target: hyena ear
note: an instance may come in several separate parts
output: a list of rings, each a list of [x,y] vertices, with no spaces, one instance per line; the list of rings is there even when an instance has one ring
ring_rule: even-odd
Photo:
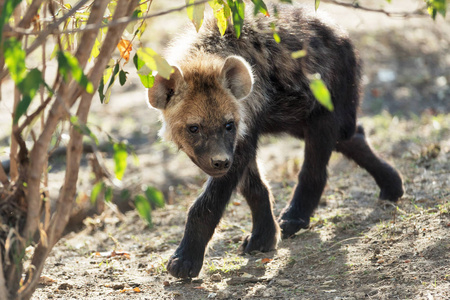
[[[176,66],[172,66],[174,71],[171,75],[169,80],[159,75],[156,75],[154,83],[152,87],[148,89],[148,96],[149,102],[153,107],[161,110],[165,109],[167,104],[176,91],[183,79],[183,76],[181,72]]]
[[[235,98],[239,100],[243,99],[249,95],[252,90],[253,82],[253,78],[250,65],[242,58],[238,56],[228,56],[225,61],[221,71],[220,77],[224,85],[224,87],[229,89],[235,97]]]

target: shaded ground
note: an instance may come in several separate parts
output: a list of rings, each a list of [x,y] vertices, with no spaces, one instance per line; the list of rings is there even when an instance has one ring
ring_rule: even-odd
[[[450,24],[441,20],[435,23],[427,19],[396,20],[377,14],[365,14],[323,4],[320,6],[349,30],[365,64],[365,93],[361,111],[361,119],[372,145],[380,155],[395,165],[404,176],[406,195],[396,204],[379,201],[376,184],[368,174],[340,155],[333,155],[329,168],[329,180],[320,205],[311,222],[311,228],[281,242],[277,251],[241,256],[236,253],[242,237],[251,231],[250,211],[240,194],[234,195],[210,245],[200,277],[191,281],[179,281],[167,274],[164,266],[182,237],[187,209],[199,193],[206,177],[183,155],[157,140],[158,120],[156,112],[145,107],[143,90],[137,80],[114,93],[109,106],[94,105],[91,122],[101,127],[96,129],[100,138],[103,130],[134,145],[141,164],[137,166],[130,161],[124,185],[137,192],[144,183],[164,190],[169,205],[153,212],[154,227],[150,230],[133,210],[123,214],[108,210],[102,215],[87,219],[78,231],[69,233],[55,247],[47,262],[35,299],[271,299],[450,299]],[[276,200],[275,209],[277,216],[285,205],[295,184],[296,174],[303,160],[303,143],[288,137],[267,137],[262,140],[260,155]],[[88,194],[91,187],[90,170],[85,161],[78,191]],[[54,159],[50,181],[59,179],[63,171],[60,166],[63,156]],[[110,154],[106,153],[107,164],[113,166]],[[50,194],[55,196],[59,185],[55,184]],[[1,135],[1,145],[8,143]]]

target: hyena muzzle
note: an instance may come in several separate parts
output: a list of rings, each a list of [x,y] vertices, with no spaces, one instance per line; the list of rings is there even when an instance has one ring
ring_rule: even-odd
[[[173,276],[182,278],[198,276],[202,266],[206,247],[213,234],[233,191],[238,187],[251,208],[253,225],[251,234],[245,238],[241,248],[243,252],[275,250],[281,232],[286,238],[309,226],[309,218],[317,206],[327,180],[327,164],[333,150],[340,152],[364,168],[372,175],[380,189],[380,198],[395,201],[403,195],[402,179],[397,171],[374,154],[367,143],[363,128],[355,125],[360,93],[360,64],[356,53],[346,34],[299,7],[279,6],[277,18],[246,16],[240,39],[236,37],[231,25],[222,37],[213,19],[207,19],[198,34],[186,33],[175,40],[169,59],[175,70],[168,81],[157,75],[154,85],[148,92],[150,104],[161,111],[163,120],[162,136],[172,141],[190,157],[194,163],[210,176],[202,193],[189,210],[184,236],[174,255],[169,260],[167,269]],[[272,195],[268,186],[261,177],[256,160],[259,135],[285,133],[305,140],[304,161],[292,199],[276,221],[272,209]],[[334,110],[330,112],[317,102],[310,89],[308,75],[319,73],[331,93]],[[274,41],[270,27],[271,22],[275,23],[281,40],[280,44]],[[293,59],[291,53],[303,49],[308,54],[300,59]]]

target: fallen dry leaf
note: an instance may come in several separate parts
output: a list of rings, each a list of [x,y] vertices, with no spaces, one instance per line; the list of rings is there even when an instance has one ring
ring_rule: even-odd
[[[126,60],[126,62],[128,62],[130,57],[130,53],[132,49],[132,46],[130,41],[129,40],[121,39],[117,46],[117,47],[119,50],[122,58]]]
[[[140,293],[141,291],[139,287],[135,287],[134,289],[133,287],[133,291],[136,293]]]
[[[261,258],[261,263],[265,264],[270,262],[273,260],[269,258],[263,258],[262,260]]]
[[[112,252],[106,251],[108,252],[95,252],[95,255],[107,258],[118,257],[123,257],[129,259],[131,257],[129,252],[123,251],[110,251]]]
[[[50,285],[58,281],[56,281],[56,280],[47,276],[43,275],[44,276],[41,276],[39,280],[39,284],[46,285]]]

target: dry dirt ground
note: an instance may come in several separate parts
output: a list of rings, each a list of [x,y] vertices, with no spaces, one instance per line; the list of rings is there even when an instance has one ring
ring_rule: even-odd
[[[365,127],[371,144],[381,156],[391,162],[403,175],[406,193],[398,203],[379,201],[377,186],[366,172],[339,155],[333,155],[329,168],[329,179],[319,207],[311,221],[311,228],[300,232],[293,238],[281,241],[277,251],[242,256],[236,252],[242,237],[251,231],[250,211],[241,195],[235,193],[210,244],[200,277],[186,281],[174,279],[166,271],[166,262],[182,238],[187,210],[200,191],[205,177],[185,156],[158,140],[157,131],[159,126],[156,112],[145,107],[143,90],[137,80],[116,91],[107,107],[96,103],[90,123],[99,126],[97,135],[107,132],[134,145],[140,164],[135,166],[131,160],[123,184],[136,192],[143,184],[157,187],[163,191],[169,204],[163,209],[155,209],[152,214],[154,226],[150,229],[134,210],[119,214],[108,208],[104,214],[86,219],[83,225],[70,232],[57,244],[49,257],[33,299],[333,299],[450,299],[450,23],[443,21],[433,22],[427,18],[401,20],[330,6],[323,3],[320,8],[327,11],[350,32],[365,64],[365,92],[360,121]],[[284,207],[295,184],[296,174],[303,160],[303,143],[288,137],[266,137],[261,142],[260,156],[276,200],[274,208],[277,215]],[[89,169],[85,161],[78,192],[90,194]],[[50,180],[61,177],[63,156],[53,160]],[[106,151],[107,164],[112,166],[111,153]],[[119,190],[114,200],[121,200]]]

